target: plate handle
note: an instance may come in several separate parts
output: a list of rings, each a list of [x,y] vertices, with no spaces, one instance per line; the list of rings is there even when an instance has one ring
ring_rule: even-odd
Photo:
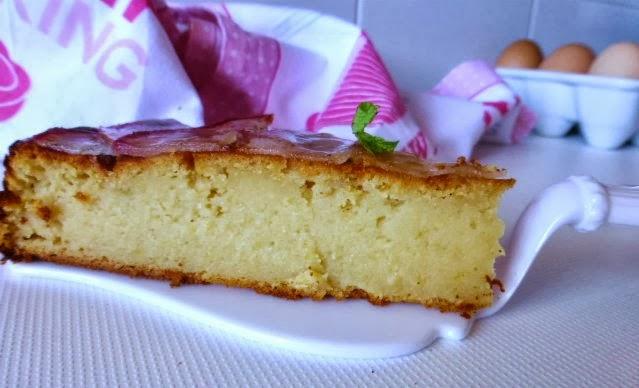
[[[597,229],[606,222],[619,224],[639,226],[639,186],[607,186],[588,176],[572,176],[547,188],[534,198],[524,211],[515,225],[507,251],[507,256],[497,261],[496,268],[497,278],[501,280],[506,290],[502,293],[497,292],[492,306],[479,312],[479,317],[492,315],[504,306],[519,286],[542,246],[555,231],[565,225],[571,225],[580,232],[590,232]]]
[[[639,186],[605,186],[609,196],[609,207],[608,222],[618,224],[639,226]]]

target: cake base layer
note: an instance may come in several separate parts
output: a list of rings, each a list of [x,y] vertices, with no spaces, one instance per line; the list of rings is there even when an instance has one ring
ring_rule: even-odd
[[[352,299],[364,299],[375,305],[383,306],[394,302],[388,298],[372,295],[361,289],[351,288],[340,290],[331,290],[330,295],[312,290],[299,289],[285,283],[272,283],[241,278],[235,279],[220,277],[213,277],[197,273],[188,273],[180,271],[168,270],[152,266],[132,266],[124,265],[120,262],[103,259],[75,258],[55,256],[43,257],[33,255],[7,254],[15,262],[45,261],[63,265],[70,265],[97,270],[103,270],[128,276],[170,281],[171,287],[178,287],[184,284],[215,284],[233,287],[252,289],[259,293],[293,300],[305,298],[311,298],[315,300],[321,300],[328,296],[339,300]],[[458,311],[463,313],[467,310],[460,310],[460,304],[451,304],[446,300],[435,299],[425,307],[434,307],[444,311]]]
[[[492,303],[493,259],[503,253],[499,243],[504,228],[496,213],[500,196],[514,181],[453,173],[418,178],[351,163],[337,165],[266,155],[245,155],[227,152],[209,153],[179,152],[148,157],[72,155],[46,149],[28,142],[14,146],[7,161],[6,191],[2,195],[2,251],[13,259],[38,259],[146,277],[167,279],[174,283],[213,283],[252,288],[259,292],[290,298],[308,297],[365,298],[374,303],[409,302],[469,315]]]

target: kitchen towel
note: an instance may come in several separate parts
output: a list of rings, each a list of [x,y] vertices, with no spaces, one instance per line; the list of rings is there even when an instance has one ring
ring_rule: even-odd
[[[0,3],[0,106],[0,153],[12,142],[53,126],[100,126],[145,119],[172,118],[193,126],[268,113],[275,114],[274,126],[312,132],[328,132],[340,137],[355,139],[349,126],[356,107],[362,101],[374,102],[381,109],[369,132],[399,142],[398,148],[432,160],[452,161],[461,156],[470,157],[475,144],[483,137],[505,143],[519,141],[532,127],[533,119],[517,97],[486,63],[475,61],[464,63],[454,69],[431,91],[411,96],[402,95],[396,87],[372,41],[359,27],[337,18],[305,10],[254,4],[222,4],[205,1],[186,5],[155,0],[41,1],[8,0]]]

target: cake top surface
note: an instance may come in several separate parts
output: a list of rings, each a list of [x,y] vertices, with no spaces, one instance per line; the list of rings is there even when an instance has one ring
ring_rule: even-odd
[[[505,172],[497,168],[466,161],[461,157],[455,164],[429,163],[412,154],[401,152],[378,155],[371,154],[355,141],[340,138],[324,133],[310,133],[270,128],[273,118],[269,115],[252,118],[228,121],[216,125],[193,128],[174,120],[155,120],[141,121],[107,127],[52,128],[28,140],[42,147],[69,154],[145,157],[178,152],[223,152],[262,155],[272,155],[339,165],[347,162],[418,177],[425,177],[450,174],[491,179],[505,179]]]

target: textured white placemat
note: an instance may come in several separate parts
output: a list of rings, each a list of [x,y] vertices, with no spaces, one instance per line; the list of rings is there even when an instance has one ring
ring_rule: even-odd
[[[479,322],[465,341],[440,341],[415,355],[385,360],[340,360],[291,353],[243,340],[210,327],[194,323],[165,311],[99,289],[62,282],[38,279],[8,279],[5,270],[0,266],[0,386],[269,386],[373,386],[639,386],[639,230],[625,227],[607,227],[594,234],[584,236],[566,228],[551,239],[511,303],[498,315]],[[536,192],[570,174],[590,174],[607,183],[639,183],[639,148],[612,152],[587,148],[577,139],[559,140],[531,138],[526,145],[514,147],[483,146],[478,153],[481,158],[507,167],[519,181],[517,188],[507,196],[503,208],[509,224]]]

